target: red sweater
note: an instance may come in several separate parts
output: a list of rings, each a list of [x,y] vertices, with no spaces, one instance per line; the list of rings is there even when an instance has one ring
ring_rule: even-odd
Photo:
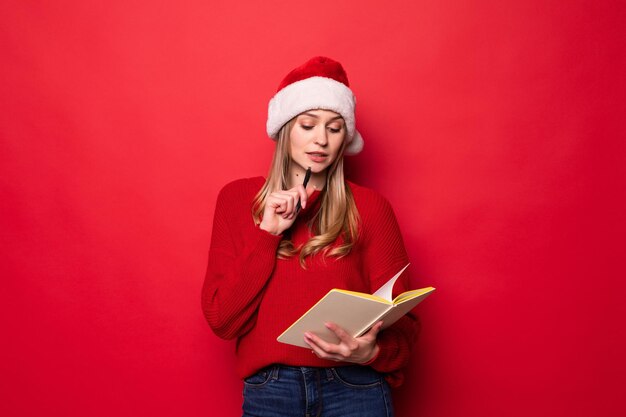
[[[226,339],[237,338],[237,373],[242,379],[271,364],[281,364],[295,366],[328,367],[339,366],[336,362],[322,360],[307,349],[277,342],[276,338],[332,288],[338,288],[370,293],[375,291],[407,263],[408,259],[397,222],[391,207],[383,197],[371,190],[349,182],[361,220],[358,240],[348,255],[342,258],[314,256],[307,259],[307,269],[301,268],[297,257],[284,260],[275,257],[281,237],[272,235],[255,225],[251,213],[252,200],[265,182],[262,177],[232,181],[221,190],[217,199],[207,271],[202,293],[202,306],[205,317],[217,336]],[[400,385],[403,379],[402,368],[406,366],[418,329],[418,324],[413,316],[407,315],[378,335],[380,354],[370,366],[384,374],[392,386]],[[290,230],[292,241],[297,245],[306,241],[311,235],[306,223],[319,208],[319,192],[315,192],[292,226]],[[394,294],[408,290],[408,277],[406,273],[395,283]]]

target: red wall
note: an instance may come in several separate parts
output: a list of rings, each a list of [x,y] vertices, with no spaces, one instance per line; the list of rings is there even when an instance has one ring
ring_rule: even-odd
[[[621,1],[457,1],[376,2],[348,1],[286,2],[167,1],[43,2],[16,0],[0,4],[0,165],[1,341],[0,416],[182,416],[239,415],[241,383],[233,376],[234,344],[213,337],[200,312],[199,295],[205,269],[215,197],[220,187],[233,178],[266,174],[273,145],[264,135],[267,102],[285,72],[314,55],[325,54],[344,62],[358,98],[358,124],[366,142],[365,152],[349,161],[350,177],[383,193],[394,205],[412,261],[415,286],[437,286],[437,293],[419,308],[424,327],[406,385],[395,394],[400,416],[457,417],[514,416],[626,416],[626,406],[617,400],[625,385],[624,267],[625,205],[625,7]]]

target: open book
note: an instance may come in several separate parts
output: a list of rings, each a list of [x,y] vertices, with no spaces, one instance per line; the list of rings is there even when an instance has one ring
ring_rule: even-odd
[[[364,334],[378,321],[383,321],[382,329],[385,329],[411,310],[432,292],[435,288],[429,287],[405,292],[392,299],[392,289],[397,279],[408,266],[408,264],[373,294],[369,294],[337,289],[332,289],[310,309],[279,336],[277,340],[283,343],[309,348],[304,341],[304,332],[312,332],[325,341],[338,344],[339,340],[333,332],[325,327],[325,322],[333,322],[341,327],[354,337],[358,337]]]

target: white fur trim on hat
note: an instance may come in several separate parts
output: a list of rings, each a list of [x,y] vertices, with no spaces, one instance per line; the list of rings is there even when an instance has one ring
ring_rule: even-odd
[[[342,116],[346,125],[348,144],[345,149],[344,154],[353,155],[359,153],[363,147],[363,140],[355,127],[355,110],[356,100],[350,88],[342,83],[330,78],[316,76],[295,82],[282,89],[269,101],[267,125],[267,135],[276,141],[280,129],[290,120],[299,114],[308,110],[321,109],[334,111]]]

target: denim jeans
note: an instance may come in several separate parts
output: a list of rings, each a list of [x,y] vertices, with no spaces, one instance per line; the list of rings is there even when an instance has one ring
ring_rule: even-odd
[[[393,412],[390,388],[381,374],[366,366],[351,366],[327,368],[295,367],[276,365],[264,369],[244,380],[243,400],[243,417],[311,417],[315,416],[332,417],[393,417]]]

